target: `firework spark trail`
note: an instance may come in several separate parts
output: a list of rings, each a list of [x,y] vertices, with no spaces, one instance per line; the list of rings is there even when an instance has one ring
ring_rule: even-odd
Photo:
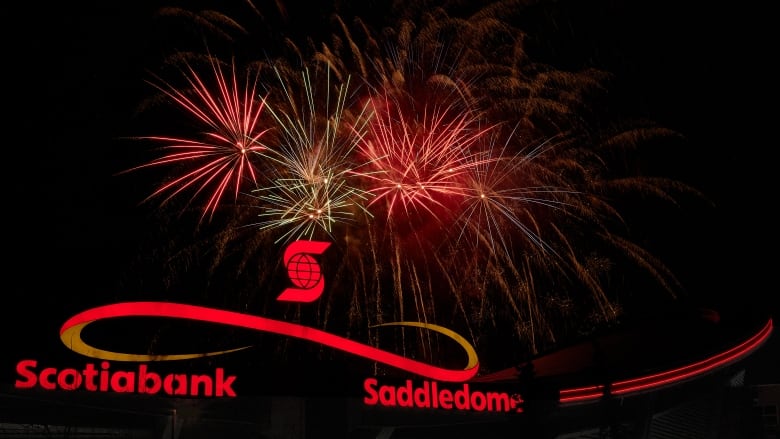
[[[269,106],[268,110],[276,123],[275,147],[263,154],[278,166],[272,169],[271,185],[253,190],[260,203],[262,221],[250,225],[265,229],[278,229],[282,232],[277,242],[305,237],[312,238],[318,229],[333,237],[333,225],[355,221],[356,212],[361,211],[370,215],[364,206],[372,195],[354,184],[353,169],[357,166],[353,160],[353,151],[363,135],[368,117],[367,108],[359,109],[353,120],[348,123],[345,117],[347,94],[349,90],[349,81],[336,87],[336,98],[331,96],[331,84],[329,76],[325,80],[325,100],[319,100],[308,68],[301,73],[302,103],[286,83],[290,78],[281,78],[279,70],[274,69],[284,98],[277,109]]]
[[[359,173],[367,180],[367,189],[374,197],[369,204],[371,206],[383,201],[387,207],[388,215],[393,215],[397,206],[401,206],[407,216],[422,210],[436,216],[434,206],[447,207],[446,197],[464,197],[467,190],[463,183],[463,177],[470,169],[496,159],[492,157],[481,158],[480,154],[472,152],[475,143],[492,128],[479,128],[477,118],[467,112],[457,112],[454,106],[439,108],[424,108],[420,115],[408,114],[386,96],[371,100],[374,117],[369,121],[367,134],[359,144],[358,151],[366,160],[370,172]]]
[[[372,90],[378,90],[372,103],[378,111],[361,153],[373,157],[374,173],[366,185],[376,196],[369,207],[377,209],[381,200],[389,207],[384,231],[392,236],[381,251],[416,262],[406,264],[390,263],[392,292],[399,313],[408,307],[419,318],[436,320],[445,315],[461,314],[475,342],[489,321],[493,332],[501,325],[504,331],[513,329],[536,350],[535,334],[528,335],[522,328],[529,327],[531,332],[548,330],[544,317],[520,305],[528,300],[518,291],[529,291],[534,271],[517,269],[515,264],[530,263],[561,267],[566,265],[557,255],[554,244],[543,239],[542,230],[559,216],[544,210],[557,210],[571,202],[581,202],[573,188],[563,179],[561,187],[543,182],[537,172],[547,173],[545,166],[551,159],[536,160],[550,150],[544,144],[530,151],[510,134],[501,148],[481,149],[487,138],[497,139],[495,128],[511,121],[505,119],[477,119],[479,99],[474,99],[499,82],[507,70],[495,66],[459,65],[459,53],[476,53],[474,47],[460,45],[485,39],[462,39],[450,48],[458,53],[445,53],[439,30],[451,25],[462,30],[478,31],[464,21],[450,20],[445,15],[425,23],[415,35],[417,24],[410,21],[396,27],[398,40],[386,45],[392,54],[388,57],[371,56],[376,43],[369,38],[368,50],[362,53],[345,29],[344,36],[350,41],[348,54],[326,50],[321,55],[342,74],[351,71],[346,60],[355,59]],[[442,120],[452,123],[471,117],[469,129],[485,131],[469,140],[464,129],[454,135],[460,140],[467,139],[468,148],[453,148],[438,156],[441,162],[429,161],[401,152],[425,149],[419,145],[445,146],[448,142],[425,144],[424,132],[435,139],[431,126],[437,115],[431,109],[441,110]],[[478,113],[481,118],[506,104],[487,97],[488,111]],[[489,72],[484,89],[473,73]],[[461,246],[467,234],[473,236],[475,245]],[[554,136],[525,132],[525,138]],[[389,148],[383,150],[367,142],[371,140]],[[527,103],[520,101],[511,105],[526,109]],[[554,263],[544,263],[552,257],[559,260]],[[374,72],[367,72],[364,66],[371,66]],[[449,159],[457,164],[443,165]]]
[[[366,198],[351,188],[344,188],[346,182],[337,180],[331,173],[323,177],[322,185],[311,185],[299,180],[276,179],[274,188],[265,188],[256,190],[269,192],[257,197],[264,203],[260,206],[262,211],[258,216],[267,220],[248,225],[264,229],[276,229],[281,231],[275,243],[305,238],[312,239],[318,230],[323,231],[333,239],[333,225],[356,221],[352,209],[356,204],[356,199]]]
[[[518,153],[508,154],[507,149],[513,138],[513,130],[499,148],[496,136],[490,136],[482,153],[492,159],[486,160],[477,160],[475,166],[469,172],[468,191],[466,192],[455,223],[459,225],[459,231],[456,242],[460,242],[468,234],[473,235],[475,248],[486,238],[488,252],[492,253],[501,248],[506,255],[511,255],[509,240],[515,234],[513,228],[520,231],[522,236],[543,251],[555,255],[556,251],[539,236],[522,218],[529,205],[534,204],[556,209],[570,203],[559,201],[556,197],[563,194],[574,195],[575,191],[548,185],[532,186],[526,182],[535,178],[531,163],[552,149],[551,140],[543,142],[529,151],[522,150]]]
[[[211,191],[204,206],[202,219],[208,214],[213,216],[227,190],[232,186],[236,199],[247,180],[257,185],[257,171],[253,162],[266,147],[261,140],[269,129],[260,127],[260,118],[265,107],[265,100],[256,98],[256,86],[248,81],[241,90],[234,69],[231,77],[227,79],[217,60],[212,60],[212,71],[216,85],[216,92],[189,64],[185,77],[195,97],[189,98],[186,90],[174,87],[168,83],[152,85],[169,97],[182,109],[206,127],[202,139],[189,139],[173,137],[149,136],[141,138],[165,143],[164,149],[172,152],[131,170],[155,166],[180,164],[192,169],[155,190],[147,199],[168,193],[164,203],[188,189],[194,189],[191,201],[202,192]]]
[[[237,156],[230,134],[211,142],[161,138],[180,150],[151,163],[193,166],[154,193],[173,192],[169,198],[192,186],[200,192],[213,185],[217,187],[205,206],[212,214],[227,187],[240,182],[233,173],[242,169],[255,185],[253,205],[236,205],[228,227],[239,225],[245,233],[228,233],[221,246],[239,250],[241,267],[262,265],[271,242],[323,236],[341,243],[338,279],[329,285],[351,306],[345,316],[350,331],[365,332],[375,345],[388,340],[370,325],[403,317],[459,325],[480,342],[499,332],[515,334],[511,342],[534,351],[564,333],[577,334],[615,317],[610,301],[624,276],[624,268],[638,266],[660,279],[662,287],[673,287],[659,263],[612,227],[623,222],[615,200],[639,186],[632,175],[618,181],[599,141],[605,139],[601,124],[590,128],[585,116],[589,99],[599,97],[606,76],[596,71],[571,72],[532,62],[524,50],[525,34],[505,18],[516,12],[516,2],[499,2],[467,17],[453,17],[443,8],[414,8],[421,16],[406,15],[389,30],[375,33],[367,21],[356,20],[356,32],[337,17],[340,27],[331,42],[297,47],[291,39],[282,42],[294,57],[273,60],[275,77],[266,83],[266,97],[253,103],[254,93],[237,93],[236,81],[224,81],[212,102],[200,95],[211,96],[201,80],[190,81],[198,99],[188,100],[183,92],[168,91],[168,96],[189,112],[207,116],[212,132],[238,113],[228,108],[251,108],[259,123],[261,109],[269,116],[263,130],[248,136],[256,147],[235,170],[217,159]],[[629,151],[637,146],[639,138],[621,136],[607,146]],[[248,157],[262,159],[265,180],[258,182]],[[367,87],[350,85],[350,77],[359,77]],[[226,250],[215,264],[232,262]],[[421,349],[431,352],[433,340],[425,340]],[[212,109],[217,102],[233,102],[229,107]],[[628,163],[615,164],[633,172]],[[330,84],[331,72],[340,83]],[[604,192],[606,186],[622,193]],[[302,64],[303,71],[289,67]]]

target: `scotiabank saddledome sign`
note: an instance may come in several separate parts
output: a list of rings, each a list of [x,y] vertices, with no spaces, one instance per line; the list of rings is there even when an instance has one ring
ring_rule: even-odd
[[[465,353],[465,368],[450,369],[413,359],[309,326],[253,315],[193,305],[165,302],[123,302],[92,308],[74,315],[61,326],[60,337],[65,346],[77,353],[101,361],[87,364],[82,368],[57,368],[39,364],[31,358],[17,362],[15,387],[21,389],[36,387],[49,390],[58,390],[154,394],[197,397],[235,397],[237,377],[220,368],[206,374],[161,373],[153,369],[153,364],[228,354],[245,348],[183,354],[149,355],[112,351],[87,343],[81,335],[85,327],[98,321],[126,317],[157,317],[220,324],[275,334],[312,342],[393,367],[417,376],[416,380],[407,379],[403,382],[382,382],[376,377],[365,378],[362,385],[363,401],[366,405],[435,409],[504,412],[522,412],[524,401],[518,393],[477,389],[472,386],[479,364],[475,349],[466,339],[446,327],[422,322],[408,321],[385,323],[378,326],[414,327],[434,332],[455,342]],[[697,377],[741,359],[763,344],[773,331],[773,322],[770,318],[758,331],[742,341],[719,352],[681,366],[614,381],[608,384],[600,382],[558,390],[559,404],[577,404],[595,401],[607,396],[615,397],[641,392]],[[295,241],[284,250],[283,259],[292,286],[283,290],[276,300],[304,304],[316,301],[324,291],[324,278],[315,257],[324,253],[331,243],[315,241]],[[118,366],[111,361],[134,364],[134,367]]]
[[[444,326],[414,321],[383,323],[378,326],[398,326],[422,328],[447,337],[463,348],[466,360],[463,369],[449,369],[409,358],[309,326],[253,315],[206,307],[170,302],[122,302],[88,309],[71,317],[61,326],[60,337],[65,346],[77,353],[101,361],[97,364],[89,363],[82,369],[41,367],[36,360],[25,359],[17,363],[16,388],[34,388],[94,391],[217,397],[234,397],[236,376],[227,374],[223,368],[216,368],[211,375],[159,374],[150,367],[150,363],[192,359],[227,354],[244,348],[208,352],[162,355],[152,355],[118,352],[91,345],[81,337],[86,326],[102,320],[127,317],[155,317],[190,320],[219,324],[272,333],[317,343],[409,372],[424,379],[421,383],[408,380],[402,384],[381,384],[377,378],[366,378],[363,385],[364,402],[369,405],[379,405],[485,411],[521,411],[519,395],[500,392],[484,392],[470,388],[467,382],[477,374],[479,363],[475,349],[464,337]],[[328,249],[330,242],[300,240],[291,243],[284,251],[283,258],[292,287],[287,288],[276,298],[280,301],[306,303],[316,301],[324,291],[325,281],[316,258]],[[114,367],[110,361],[134,363],[138,366],[130,369]]]

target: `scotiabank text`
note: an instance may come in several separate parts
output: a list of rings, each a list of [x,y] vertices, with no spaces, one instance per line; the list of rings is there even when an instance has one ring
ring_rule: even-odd
[[[59,369],[52,367],[39,368],[37,360],[22,360],[17,363],[16,371],[19,377],[15,382],[15,387],[21,389],[39,387],[49,390],[76,390],[81,389],[93,392],[106,392],[156,394],[160,393],[178,396],[233,397],[237,395],[232,387],[237,377],[233,375],[226,375],[223,368],[216,368],[213,375],[205,374],[170,374],[162,375],[148,370],[147,364],[140,364],[135,371],[119,370],[112,370],[109,361],[102,361],[98,369],[93,363],[89,363],[81,370],[70,368]]]

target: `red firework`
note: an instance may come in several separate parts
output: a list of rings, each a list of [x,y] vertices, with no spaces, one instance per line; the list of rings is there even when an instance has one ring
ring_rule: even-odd
[[[211,61],[215,84],[214,90],[189,64],[185,73],[188,89],[181,89],[164,82],[163,85],[152,84],[170,98],[205,128],[198,138],[189,138],[149,136],[142,138],[166,143],[163,148],[168,153],[134,169],[165,165],[182,165],[186,168],[178,177],[161,185],[147,199],[167,194],[164,202],[187,190],[194,190],[191,200],[205,192],[207,200],[203,209],[203,217],[216,211],[226,192],[232,189],[235,199],[247,182],[257,185],[257,171],[253,162],[266,147],[261,141],[268,129],[262,129],[259,122],[265,106],[265,100],[257,98],[256,85],[247,80],[241,89],[234,69],[230,79],[226,77],[217,61]]]
[[[366,191],[374,195],[368,206],[383,202],[387,209],[387,216],[403,213],[408,216],[423,212],[436,216],[443,209],[448,210],[469,193],[468,176],[472,170],[493,159],[473,151],[481,138],[492,129],[480,126],[478,118],[471,112],[461,112],[454,106],[425,106],[419,113],[412,110],[406,110],[386,96],[371,99],[373,115],[368,124],[368,131],[356,148],[368,164],[358,173],[368,181]]]

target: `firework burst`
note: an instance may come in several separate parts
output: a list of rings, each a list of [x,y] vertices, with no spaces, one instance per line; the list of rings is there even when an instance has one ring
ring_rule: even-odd
[[[491,128],[479,128],[479,119],[467,113],[463,113],[452,108],[422,108],[419,113],[408,114],[386,96],[371,100],[374,117],[370,120],[368,133],[359,144],[358,151],[366,159],[369,170],[360,174],[367,180],[368,191],[374,195],[370,205],[384,203],[388,216],[397,215],[399,210],[409,217],[424,211],[436,216],[437,207],[446,208],[447,199],[457,199],[466,196],[466,188],[463,184],[464,177],[469,171],[494,159],[488,156],[482,160],[480,154],[472,152],[478,142]]]
[[[446,322],[476,344],[484,367],[501,368],[570,337],[576,337],[617,319],[621,310],[615,289],[624,287],[623,272],[640,267],[672,294],[680,286],[658,260],[632,242],[614,200],[638,190],[666,198],[668,181],[622,174],[606,155],[635,148],[642,136],[596,130],[588,121],[588,99],[604,88],[605,75],[599,71],[566,72],[531,62],[523,48],[523,32],[504,19],[518,2],[495,2],[467,17],[451,17],[443,7],[404,18],[392,28],[377,32],[357,18],[354,30],[336,16],[337,30],[328,44],[299,46],[287,39],[283,44],[304,69],[291,69],[292,60],[283,58],[257,63],[270,73],[260,100],[253,85],[238,94],[235,80],[218,80],[214,95],[191,69],[189,83],[196,98],[166,88],[167,95],[210,128],[209,142],[156,138],[170,142],[174,152],[146,165],[179,164],[193,167],[154,192],[175,195],[191,187],[197,194],[214,184],[203,211],[213,213],[229,186],[237,197],[240,183],[252,182],[250,204],[237,204],[225,230],[209,243],[219,242],[214,264],[235,262],[227,248],[241,255],[238,267],[259,266],[273,244],[300,238],[329,239],[335,243],[328,257],[336,274],[329,287],[335,292],[316,304],[309,323],[320,327],[335,326],[379,345],[390,341],[400,350],[415,349],[422,359],[438,349],[435,339],[407,330],[391,337],[380,333],[375,325],[389,321]],[[267,281],[265,277],[248,279],[247,291]],[[250,158],[263,160],[262,182]],[[238,297],[236,307],[248,308],[248,293]],[[508,357],[504,347],[492,357],[496,343],[513,347]],[[643,132],[663,135],[669,131],[643,128]],[[191,243],[191,254],[203,250]]]
[[[288,84],[290,78],[283,78],[278,69],[274,69],[281,96],[279,103],[268,110],[276,124],[273,139],[274,146],[265,156],[277,166],[270,170],[270,184],[253,191],[258,203],[260,221],[249,225],[265,229],[277,229],[280,235],[276,242],[287,241],[291,239],[312,238],[317,231],[325,232],[332,239],[335,225],[356,221],[355,215],[359,212],[370,215],[365,207],[372,194],[356,185],[353,175],[356,165],[352,152],[364,135],[369,114],[367,108],[359,108],[355,114],[345,112],[349,82],[341,85],[332,85],[329,76],[324,83],[323,96],[319,96],[308,69],[301,72],[299,84],[300,94],[293,93],[296,87]]]
[[[481,248],[488,252],[502,251],[507,255],[512,255],[510,238],[518,236],[528,241],[531,245],[554,254],[555,250],[540,237],[529,224],[534,224],[523,214],[529,211],[528,205],[538,205],[544,208],[558,209],[565,206],[565,202],[559,200],[561,194],[572,195],[572,191],[563,188],[534,182],[536,175],[533,160],[551,150],[552,139],[526,150],[511,154],[506,151],[512,137],[500,144],[496,136],[492,136],[486,141],[487,145],[482,153],[490,159],[479,160],[468,175],[467,188],[455,222],[459,231],[456,242],[467,239],[476,248]],[[514,229],[520,233],[506,233]]]
[[[149,167],[180,165],[179,175],[164,183],[146,199],[165,195],[164,202],[188,190],[194,192],[190,201],[199,195],[205,196],[203,217],[214,214],[226,194],[232,192],[235,199],[247,184],[258,185],[258,173],[255,162],[267,148],[262,141],[268,129],[262,127],[261,118],[266,102],[257,96],[255,83],[247,81],[241,88],[234,68],[230,76],[225,75],[219,62],[212,58],[213,85],[188,65],[185,75],[189,88],[177,88],[166,82],[152,84],[169,98],[205,129],[198,138],[151,136],[141,138],[164,143],[162,156],[132,170]]]

